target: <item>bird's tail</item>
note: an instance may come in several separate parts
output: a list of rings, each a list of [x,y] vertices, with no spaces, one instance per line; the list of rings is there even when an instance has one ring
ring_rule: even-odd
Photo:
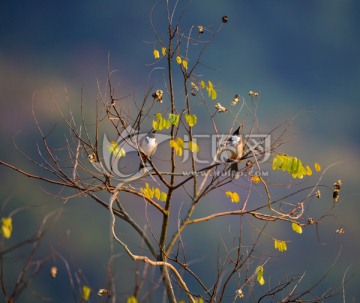
[[[236,177],[237,172],[239,171],[238,167],[238,163],[236,162],[234,163],[232,163],[230,167],[231,177]]]

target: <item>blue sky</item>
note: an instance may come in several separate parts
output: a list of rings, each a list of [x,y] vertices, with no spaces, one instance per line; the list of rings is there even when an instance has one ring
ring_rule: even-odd
[[[228,15],[229,21],[214,40],[204,57],[215,70],[207,72],[221,88],[220,96],[225,100],[237,93],[245,95],[250,89],[261,93],[259,116],[263,129],[273,127],[293,115],[301,113],[295,123],[293,141],[284,147],[284,152],[294,153],[310,161],[317,159],[325,167],[337,162],[342,163],[329,170],[326,180],[330,184],[340,178],[344,184],[344,200],[335,214],[347,231],[342,242],[344,254],[355,271],[360,269],[358,235],[360,231],[358,216],[360,129],[359,115],[360,107],[360,95],[358,91],[360,79],[360,3],[354,0],[278,1],[242,0],[212,1],[196,0],[187,5],[179,4],[179,11],[185,13],[181,25],[185,27],[201,24],[212,30],[217,28],[223,15]],[[40,113],[48,115],[49,121],[55,117],[47,107],[51,88],[61,100],[65,86],[76,101],[84,84],[88,104],[94,104],[98,80],[103,85],[106,79],[108,56],[110,52],[111,68],[118,70],[117,75],[123,95],[142,97],[153,60],[152,53],[155,39],[148,19],[154,1],[131,1],[15,1],[2,1],[0,7],[0,132],[3,139],[1,159],[27,166],[24,161],[17,158],[12,139],[21,131],[27,135],[21,138],[22,145],[31,149],[34,145],[31,112],[31,100],[35,91]],[[162,4],[154,11],[154,24],[161,27],[163,23]],[[16,177],[28,189],[27,180]],[[14,199],[21,200],[25,195],[20,193]],[[2,192],[2,197],[9,196],[7,192]],[[9,188],[17,189],[7,181]],[[1,168],[1,174],[9,172]],[[229,122],[224,121],[224,129]],[[352,294],[357,295],[354,287]]]

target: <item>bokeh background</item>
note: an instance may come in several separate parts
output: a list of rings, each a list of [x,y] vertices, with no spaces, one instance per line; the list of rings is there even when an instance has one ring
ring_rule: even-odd
[[[358,285],[360,267],[359,174],[360,103],[358,90],[360,79],[360,3],[354,0],[278,1],[214,1],[197,0],[184,4],[180,1],[179,12],[183,12],[182,26],[203,25],[214,31],[220,25],[222,15],[227,15],[230,21],[224,25],[203,58],[214,70],[208,70],[209,78],[219,85],[220,97],[228,101],[236,92],[245,96],[250,89],[260,92],[259,120],[264,130],[273,127],[297,114],[288,143],[283,146],[283,151],[298,156],[308,162],[317,161],[325,168],[335,163],[326,173],[323,182],[331,187],[336,180],[343,179],[341,202],[332,211],[333,217],[324,219],[321,236],[326,245],[319,243],[314,228],[292,242],[287,253],[276,259],[277,264],[269,265],[270,275],[307,272],[309,282],[321,276],[341,251],[339,259],[324,285],[323,290],[340,284],[347,269],[347,277],[354,276],[345,286],[347,302],[357,302],[360,297]],[[152,68],[155,36],[148,20],[155,1],[37,1],[15,1],[2,1],[0,8],[0,126],[1,143],[0,159],[30,171],[36,171],[30,163],[17,152],[14,142],[23,150],[35,157],[40,139],[36,132],[31,110],[33,99],[35,109],[43,125],[53,126],[61,123],[51,101],[52,93],[61,104],[66,98],[65,87],[74,106],[80,103],[82,88],[84,102],[89,109],[93,108],[98,94],[98,85],[105,88],[109,54],[111,69],[117,70],[118,91],[121,96],[142,97]],[[85,199],[70,200],[66,203],[46,193],[59,191],[19,175],[1,166],[1,215],[5,216],[22,205],[30,206],[14,215],[14,234],[7,245],[34,235],[45,214],[52,210],[62,210],[62,215],[53,227],[43,250],[44,255],[53,249],[60,252],[69,262],[74,270],[81,268],[89,283],[95,290],[106,283],[106,263],[110,254],[107,211]],[[54,302],[70,302],[72,297],[64,271],[58,280],[51,280],[47,273],[42,274],[33,287],[36,292],[55,297]],[[207,232],[207,226],[193,235],[195,241],[203,247],[216,248]],[[132,268],[125,256],[119,258],[117,277],[126,290],[126,270]],[[159,4],[154,13],[154,23],[162,35],[167,29],[161,27],[164,23],[163,4]],[[63,131],[59,125],[54,132],[53,144],[64,141]],[[331,196],[319,207],[327,210],[332,208]],[[28,292],[21,297],[19,302],[28,302],[35,299]],[[161,83],[162,76],[160,72],[151,76],[152,83]],[[206,255],[197,264],[207,273]],[[20,268],[22,260],[16,259],[8,262]],[[346,233],[340,236],[334,232],[341,226]],[[192,252],[194,256],[204,254],[199,248]],[[14,277],[8,272],[9,285]],[[230,124],[224,119],[224,130]]]

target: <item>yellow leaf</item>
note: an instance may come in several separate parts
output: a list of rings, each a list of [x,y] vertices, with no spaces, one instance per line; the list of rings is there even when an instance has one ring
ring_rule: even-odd
[[[194,153],[194,152],[198,152],[199,151],[199,147],[195,142],[191,141],[189,143],[189,150]]]
[[[127,303],[138,303],[137,299],[135,298],[137,297],[131,296],[127,299]]]
[[[147,183],[146,182],[145,188],[140,188],[141,191],[146,198],[151,199],[153,198],[155,193],[154,189],[150,188],[149,184]]]
[[[197,117],[194,113],[193,115],[185,114],[185,117],[186,121],[190,127],[193,127],[197,122]]]
[[[178,115],[175,115],[169,114],[169,117],[171,117],[171,119],[166,119],[162,117],[161,113],[157,113],[156,115],[157,121],[155,120],[153,120],[152,125],[155,130],[160,130],[165,129],[163,128],[169,129],[171,125],[172,124],[176,125],[178,122]]]
[[[112,141],[111,144],[108,149],[110,153],[114,155],[115,157],[120,158],[125,156],[126,154],[125,150],[122,148],[120,148],[116,142]]]
[[[155,188],[154,190],[154,194],[157,200],[161,200],[160,199],[161,192],[159,188]]]
[[[166,202],[167,198],[167,193],[163,192],[161,192],[159,201]]]
[[[293,222],[292,225],[292,229],[297,233],[302,234],[303,231],[302,230],[301,224],[300,226],[298,223]]]
[[[317,161],[314,165],[316,172],[320,172],[321,171],[321,167],[319,163]]]
[[[187,70],[188,68],[188,62],[186,60],[182,60],[182,64],[185,69]]]
[[[182,139],[180,138],[175,139],[177,140],[171,139],[170,142],[170,147],[174,148],[175,149],[175,153],[179,156],[182,156],[183,149],[184,147],[184,143]]]
[[[256,176],[252,176],[250,180],[252,180],[250,181],[256,184],[259,183],[261,179],[259,178],[261,177],[254,175]]]
[[[88,286],[84,285],[82,289],[82,300],[87,301],[88,301],[90,296],[91,290]]]
[[[182,62],[182,60],[180,56],[177,56],[176,59],[177,64],[181,64]]]
[[[180,148],[184,148],[184,142],[181,138],[177,138],[176,140],[178,145]]]
[[[229,197],[232,203],[237,203],[241,200],[240,199],[239,195],[235,192],[228,191],[225,193],[227,197]]]
[[[180,115],[179,114],[175,114],[169,113],[169,120],[171,123],[173,125],[177,127],[179,123],[180,117]]]
[[[9,239],[11,237],[12,229],[13,229],[12,224],[12,218],[10,217],[6,218],[2,218],[1,221],[1,233],[5,238]]]
[[[283,155],[278,155],[273,159],[272,168],[274,170],[282,169],[285,172],[287,172],[292,175],[293,178],[297,178],[301,179],[306,175],[310,176],[312,175],[312,171],[310,167],[308,165],[304,166],[303,165],[300,159],[282,154]]]
[[[177,147],[177,143],[176,140],[172,139],[171,139],[169,143],[170,147],[172,148],[176,148]]]
[[[171,124],[170,120],[162,118],[159,122],[160,122],[161,128],[161,129],[166,128],[166,129],[170,128]]]
[[[264,285],[265,283],[264,277],[258,277],[257,281],[258,281],[260,285]]]
[[[309,165],[306,165],[306,171],[307,175],[311,176],[312,175],[312,171]]]
[[[211,92],[211,98],[212,100],[216,100],[217,98],[217,93],[215,89],[212,89]]]
[[[162,50],[162,55],[165,56],[167,51],[168,50],[164,47],[163,46],[161,52]]]
[[[156,113],[156,116],[157,120],[161,120],[162,118],[162,114],[160,113]]]
[[[263,278],[264,273],[264,269],[263,266],[259,266],[255,269],[257,270],[255,271],[257,275],[257,280],[260,285],[264,285],[265,283],[264,276]]]
[[[281,252],[285,251],[287,250],[287,246],[285,241],[274,239],[274,245],[275,249],[276,249]]]
[[[280,164],[279,162],[279,158],[277,155],[273,160],[272,165],[272,169],[275,170],[279,169]]]
[[[204,89],[206,86],[204,81],[202,80],[201,79],[200,84],[202,89]]]
[[[156,49],[154,49],[153,54],[155,59],[161,58],[160,57],[160,55],[158,50]]]
[[[195,301],[197,303],[204,303],[204,300],[201,298],[196,298]]]
[[[156,130],[162,130],[160,128],[159,121],[157,121],[153,120],[152,125],[153,129]]]

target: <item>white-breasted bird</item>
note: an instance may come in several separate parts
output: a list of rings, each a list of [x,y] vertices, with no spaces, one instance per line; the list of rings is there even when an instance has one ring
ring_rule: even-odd
[[[144,153],[149,159],[156,151],[157,147],[158,144],[156,140],[155,131],[152,131],[147,134],[142,138],[141,139],[139,143],[139,149],[140,161],[140,165],[139,169],[140,169],[144,168],[146,163],[146,157],[143,156]]]
[[[226,143],[224,151],[226,152],[227,159],[228,162],[232,162],[230,168],[232,176],[234,176],[238,170],[238,161],[243,155],[244,148],[244,144],[242,139],[240,135],[240,130],[241,126],[239,126],[233,133],[230,137],[228,141]]]

